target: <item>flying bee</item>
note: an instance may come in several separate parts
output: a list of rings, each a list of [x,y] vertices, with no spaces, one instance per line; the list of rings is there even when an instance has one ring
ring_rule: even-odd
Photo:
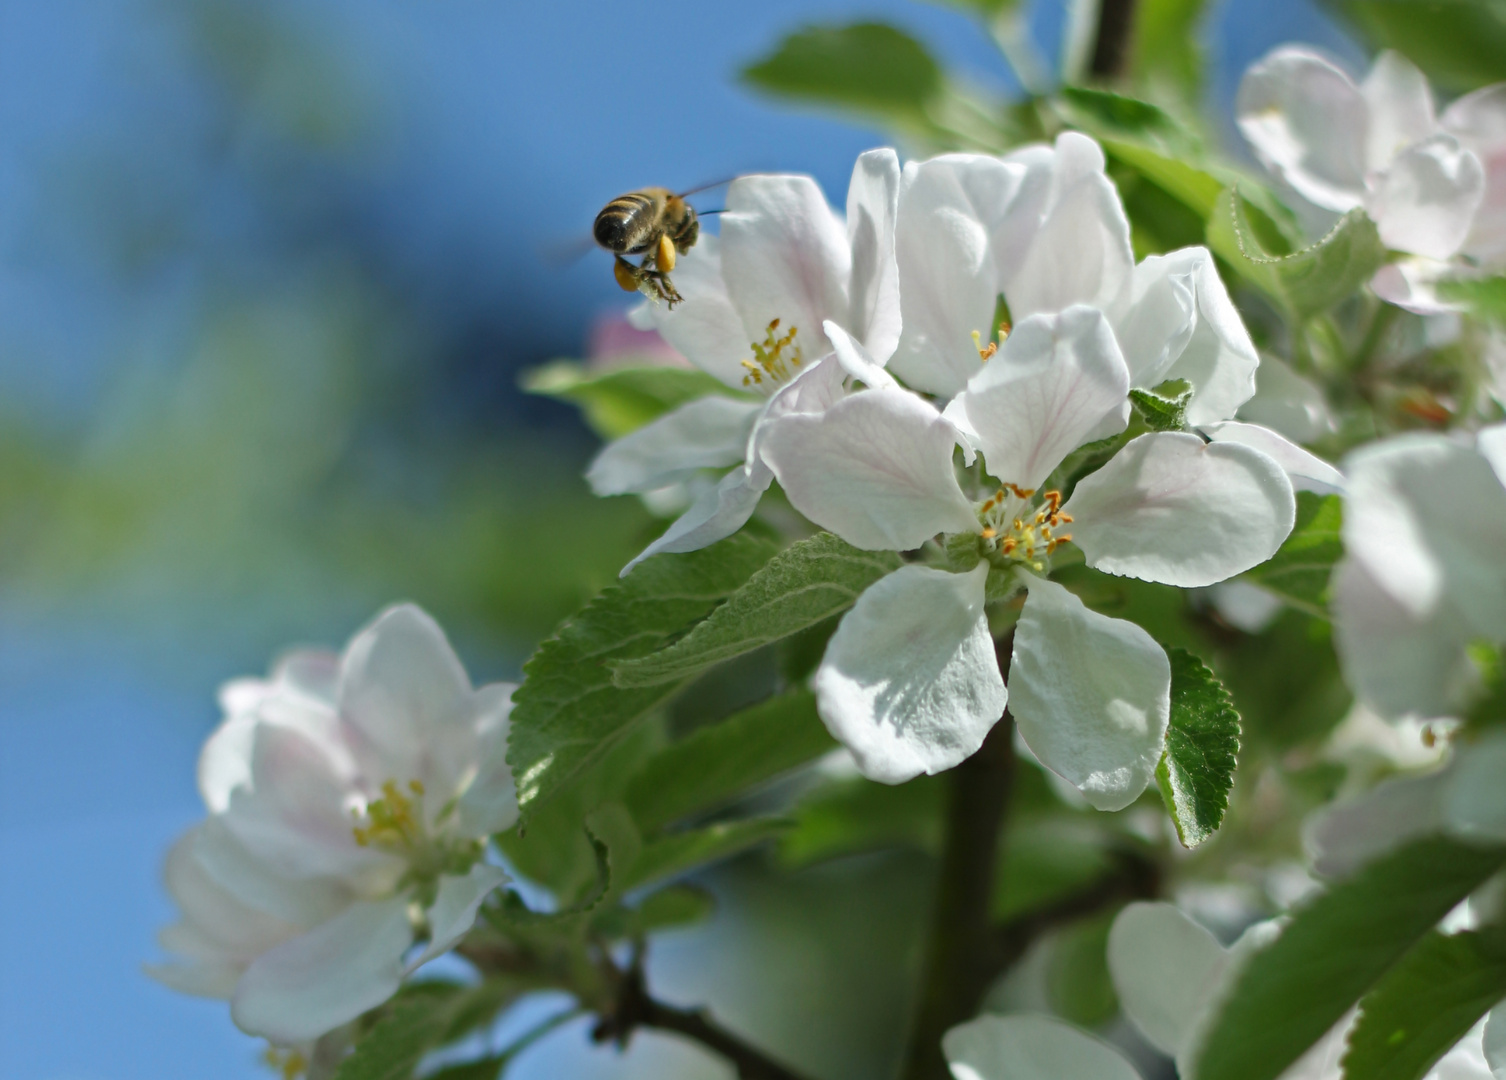
[[[696,210],[685,201],[686,195],[718,185],[713,184],[677,195],[662,187],[648,187],[614,198],[596,217],[593,228],[595,242],[615,255],[614,276],[624,291],[642,291],[672,306],[683,299],[668,276],[674,270],[679,255],[689,250],[699,238],[700,224]],[[641,262],[635,266],[626,256],[643,255]]]

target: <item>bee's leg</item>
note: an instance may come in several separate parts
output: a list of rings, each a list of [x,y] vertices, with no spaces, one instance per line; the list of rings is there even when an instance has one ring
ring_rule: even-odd
[[[664,301],[671,306],[681,298],[671,285],[667,290],[668,277],[652,266],[650,257],[646,256],[641,265],[635,266],[619,255],[615,271],[619,284],[627,291],[640,291],[651,297]]]

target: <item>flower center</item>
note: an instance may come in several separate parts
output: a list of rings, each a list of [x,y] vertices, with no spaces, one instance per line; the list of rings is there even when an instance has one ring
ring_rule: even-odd
[[[354,823],[352,830],[357,845],[380,849],[408,861],[410,878],[420,881],[429,880],[443,873],[464,873],[481,856],[481,842],[431,832],[423,808],[425,788],[419,780],[409,780],[405,789],[390,778],[381,785],[381,797],[368,802],[363,810],[354,807],[351,812]],[[455,807],[452,801],[441,809],[432,825],[442,826],[454,815]]]
[[[300,1050],[285,1050],[269,1046],[264,1053],[264,1061],[270,1068],[279,1073],[284,1080],[297,1080],[307,1073],[309,1062]]]
[[[794,343],[799,329],[792,326],[782,337],[777,334],[782,320],[775,318],[768,324],[764,341],[750,344],[754,354],[753,359],[740,362],[747,372],[743,379],[744,386],[774,388],[791,379],[804,360],[800,347]]]
[[[978,510],[985,553],[1008,561],[1024,563],[1039,571],[1045,570],[1043,560],[1054,552],[1060,544],[1071,539],[1071,534],[1056,532],[1064,525],[1073,521],[1073,517],[1061,510],[1062,498],[1060,491],[1052,490],[1042,493],[1040,503],[1033,503],[1036,492],[1007,482],[998,492],[982,503]]]
[[[997,339],[992,339],[985,345],[982,341],[982,334],[978,331],[974,330],[971,335],[973,344],[983,362],[987,362],[990,358],[996,354],[1000,346],[1007,340],[1012,328],[1008,320],[999,322]]]

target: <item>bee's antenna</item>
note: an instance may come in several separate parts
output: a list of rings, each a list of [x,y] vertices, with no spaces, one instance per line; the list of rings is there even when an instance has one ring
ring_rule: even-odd
[[[705,216],[719,214],[725,212],[725,208],[718,208],[720,209],[708,210],[697,210],[696,212],[698,216]]]
[[[694,194],[726,185],[733,181],[737,177],[729,177],[711,183],[703,184],[681,192],[677,193],[681,198]]]

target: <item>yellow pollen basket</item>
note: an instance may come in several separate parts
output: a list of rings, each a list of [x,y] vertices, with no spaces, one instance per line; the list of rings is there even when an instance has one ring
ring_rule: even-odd
[[[412,849],[424,840],[424,831],[421,819],[424,786],[419,780],[410,780],[407,786],[409,794],[402,791],[395,780],[387,780],[381,787],[382,797],[368,803],[364,814],[354,809],[351,814],[359,821],[364,817],[367,824],[354,826],[352,831],[357,844],[363,847],[374,846],[390,849]]]
[[[755,359],[740,362],[747,372],[743,379],[744,386],[779,385],[789,380],[804,361],[801,350],[794,342],[799,329],[792,326],[784,336],[776,336],[781,320],[776,317],[768,325],[764,342],[751,344]]]

